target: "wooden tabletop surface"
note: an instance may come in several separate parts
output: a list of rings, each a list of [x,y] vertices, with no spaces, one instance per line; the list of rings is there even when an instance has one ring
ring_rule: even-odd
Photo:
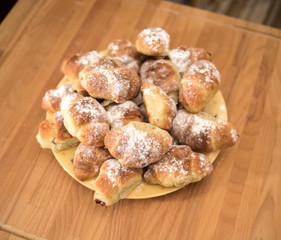
[[[281,31],[279,30],[168,2],[135,0],[48,0],[19,0],[1,26],[0,35],[0,175],[0,239],[42,238],[49,239],[281,239],[281,106],[280,102],[281,88]],[[69,176],[57,162],[50,151],[41,149],[35,138],[39,123],[46,116],[41,107],[41,100],[46,90],[54,88],[62,76],[60,68],[63,59],[78,52],[82,53],[91,50],[104,50],[113,39],[123,38],[135,41],[136,36],[143,28],[156,26],[166,29],[171,36],[171,48],[183,44],[191,46],[203,47],[213,54],[213,61],[221,72],[222,78],[221,90],[226,102],[230,121],[238,130],[240,137],[235,146],[222,151],[214,164],[214,172],[201,182],[190,185],[176,192],[157,198],[138,200],[123,200],[111,207],[102,207],[94,203],[92,191],[84,187]]]

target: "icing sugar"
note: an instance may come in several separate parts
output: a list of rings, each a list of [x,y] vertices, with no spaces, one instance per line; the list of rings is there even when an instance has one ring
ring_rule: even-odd
[[[92,51],[88,52],[80,57],[77,61],[77,63],[82,65],[87,66],[93,63],[99,59],[102,55],[100,54],[96,51]]]
[[[191,55],[190,50],[189,48],[185,49],[180,47],[175,49],[174,49],[169,52],[169,57],[172,62],[179,68],[179,72],[185,72],[188,66],[191,65],[192,61],[191,60]]]

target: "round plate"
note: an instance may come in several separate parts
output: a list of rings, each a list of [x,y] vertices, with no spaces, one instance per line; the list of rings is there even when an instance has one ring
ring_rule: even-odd
[[[163,187],[159,185],[151,185],[143,182],[138,186],[128,195],[127,199],[140,199],[156,197],[170,193],[180,189],[180,187],[173,187],[169,188]],[[75,175],[73,169],[73,165],[71,160],[73,159],[76,147],[60,151],[52,151],[57,160],[67,173],[77,181],[88,188],[95,191],[94,185],[95,177],[89,180],[83,181],[78,180]],[[210,102],[202,111],[209,113],[214,116],[220,119],[227,121],[227,111],[224,99],[220,91],[219,91]],[[214,162],[220,151],[215,151],[213,152],[205,154],[210,161]],[[50,116],[47,112],[47,117]]]

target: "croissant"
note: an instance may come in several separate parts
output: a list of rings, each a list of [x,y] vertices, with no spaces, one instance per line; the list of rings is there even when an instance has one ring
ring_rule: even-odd
[[[220,88],[220,74],[214,64],[209,61],[205,60],[200,60],[189,66],[181,81],[180,86],[179,99],[180,103],[184,106],[186,110],[192,113],[196,113],[202,110],[207,104],[214,96]]]
[[[189,146],[183,145],[179,145],[177,146],[173,146],[161,159],[161,160],[148,166],[147,170],[144,175],[145,181],[150,184],[159,184],[165,187],[181,187],[186,185],[190,183],[199,181],[211,173],[213,169],[211,162],[207,158],[204,154],[193,152]]]
[[[81,85],[85,88],[90,95],[96,98],[100,98],[114,101],[118,103],[126,102],[125,101],[136,97],[139,91],[141,84],[141,80],[139,76],[133,72],[128,69],[124,68],[95,69],[88,70],[87,66],[80,74]]]
[[[182,45],[174,49],[169,52],[169,57],[173,64],[177,66],[180,73],[184,73],[190,65],[200,60],[211,60],[211,54],[206,51],[205,49],[201,48],[194,48]]]
[[[159,161],[163,154],[167,152],[172,146],[172,139],[169,133],[161,129],[147,123],[139,122],[131,122],[120,129],[114,129],[109,131],[106,135],[104,142],[106,147],[114,158],[117,158],[119,162],[123,165],[128,167],[139,168],[143,168],[151,163]]]
[[[106,109],[108,113],[108,115],[111,121],[111,128],[114,129],[120,128],[132,121],[137,121],[144,122],[144,117],[140,109],[134,102],[130,101],[125,102],[117,105],[113,104],[109,105]]]
[[[169,51],[170,37],[170,35],[164,30],[160,28],[147,28],[145,29],[139,33],[136,39],[136,45],[137,51],[145,55],[152,56],[167,56]]]
[[[73,161],[73,166],[75,175],[79,180],[83,181],[98,175],[101,166],[103,162],[104,162],[112,157],[106,149],[102,147],[88,146],[87,146],[82,143],[80,143],[75,152],[74,158]]]
[[[125,65],[119,60],[118,59],[114,59],[108,56],[103,56],[101,57],[100,57],[94,62],[88,66],[86,71],[90,71],[94,69],[96,69],[103,68],[101,69],[113,68],[124,67]],[[78,77],[74,82],[73,87],[73,89],[79,92],[85,91],[81,84],[81,78]]]
[[[188,113],[186,110],[179,110],[175,118],[174,117],[171,133],[172,136],[181,144],[190,146],[193,151],[208,152],[219,150],[223,148],[229,147],[235,144],[238,138],[237,132],[235,128],[229,123],[219,119],[217,119],[210,115],[206,113],[202,112],[195,114]]]
[[[78,54],[75,55],[69,58],[64,59],[62,66],[62,70],[65,76],[67,76],[71,82],[73,82],[77,80],[79,76],[79,73],[84,67],[89,65],[99,59],[102,55],[96,51],[91,51],[82,55]]]
[[[157,60],[153,60],[151,59],[146,61],[142,64],[140,72],[142,81],[145,82],[149,82],[154,84],[160,87],[169,95],[178,95],[179,86],[180,80],[180,76],[177,70],[177,67],[170,61],[162,59]]]
[[[61,113],[62,112],[56,112],[52,118],[48,120],[43,120],[40,124],[38,133],[36,137],[42,148],[46,148],[56,150],[61,150],[69,148],[75,146],[77,146],[79,143],[78,139],[74,137],[68,132],[63,123],[63,119]]]
[[[144,82],[142,86],[142,89],[143,99],[146,109],[148,115],[149,123],[156,126],[160,128],[168,131],[171,129],[172,121],[176,115],[177,110],[175,101],[172,100],[160,87],[156,86],[153,84],[148,82]]]
[[[131,191],[138,185],[142,182],[142,169],[129,168],[121,165],[116,159],[111,159],[104,162],[100,168],[100,172],[94,184],[95,191],[94,198],[95,202],[104,206],[108,206],[112,205],[117,202],[121,199],[126,198]]]
[[[42,100],[42,109],[52,111],[50,112],[55,112],[60,111],[60,104],[63,97],[67,95],[72,94],[73,92],[72,84],[70,83],[62,85],[61,86],[55,89],[49,90],[46,92]]]
[[[68,96],[62,99],[61,106],[62,115],[64,119],[64,123],[66,128],[72,135],[77,137],[84,145],[95,146],[100,147],[104,145],[104,138],[106,134],[109,129],[109,125],[110,121],[106,111],[94,98],[88,97],[82,97],[77,95],[76,97]]]

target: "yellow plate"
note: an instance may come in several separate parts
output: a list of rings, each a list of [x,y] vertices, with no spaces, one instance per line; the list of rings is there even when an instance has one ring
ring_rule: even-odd
[[[166,188],[159,185],[150,185],[143,182],[138,186],[128,195],[127,199],[139,199],[150,198],[159,196],[167,194],[175,191],[179,189],[178,187]],[[61,151],[52,151],[57,160],[67,173],[77,181],[91,190],[95,190],[93,185],[95,178],[89,180],[83,181],[78,180],[75,175],[73,169],[73,165],[71,161],[73,158],[76,148],[76,147]],[[214,116],[217,115],[217,118],[227,121],[227,111],[224,99],[220,91],[219,91],[206,107],[203,111],[207,112]],[[214,162],[220,151],[215,151],[213,152],[205,154],[211,162]]]

